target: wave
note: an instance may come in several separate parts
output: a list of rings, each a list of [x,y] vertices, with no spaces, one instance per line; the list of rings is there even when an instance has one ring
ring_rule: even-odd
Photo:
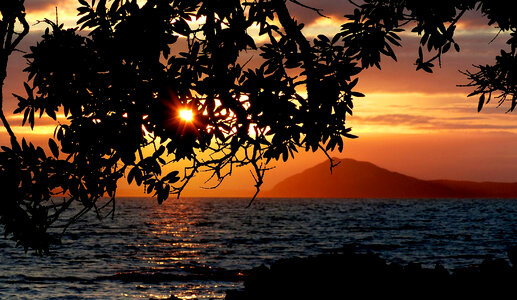
[[[104,276],[97,278],[98,281],[105,280],[128,282],[155,283],[166,282],[181,282],[204,281],[231,282],[238,282],[243,281],[248,271],[216,271],[204,273],[190,274],[183,274],[164,272],[159,271],[149,272],[132,271],[130,272],[124,272],[109,276]]]
[[[207,267],[187,267],[183,266],[179,268],[169,268],[161,270],[155,270],[151,271],[147,270],[122,272],[111,275],[105,275],[91,278],[72,276],[41,276],[19,275],[13,278],[0,276],[0,281],[12,284],[29,283],[43,283],[56,282],[79,283],[92,283],[102,281],[115,281],[149,283],[174,282],[208,281],[227,282],[241,282],[247,276],[249,271],[239,270],[214,269]]]

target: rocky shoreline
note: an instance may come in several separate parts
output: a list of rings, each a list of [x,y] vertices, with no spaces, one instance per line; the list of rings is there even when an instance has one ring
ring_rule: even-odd
[[[513,248],[508,253],[510,263],[504,259],[486,259],[480,264],[452,270],[448,270],[439,264],[432,268],[424,268],[421,264],[413,263],[403,265],[387,262],[374,253],[361,254],[345,250],[337,253],[301,258],[282,259],[274,263],[269,267],[263,265],[251,270],[245,281],[243,290],[232,290],[227,292],[225,300],[291,299],[506,299],[514,299],[517,294],[517,248]]]

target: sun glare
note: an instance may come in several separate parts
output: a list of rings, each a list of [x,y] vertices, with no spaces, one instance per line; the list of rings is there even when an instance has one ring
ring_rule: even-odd
[[[179,115],[181,119],[187,122],[191,122],[193,119],[193,114],[192,110],[188,109],[183,109],[179,111]]]

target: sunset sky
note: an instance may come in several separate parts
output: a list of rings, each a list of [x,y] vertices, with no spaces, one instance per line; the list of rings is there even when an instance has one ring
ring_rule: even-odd
[[[398,59],[397,63],[385,57],[382,62],[382,70],[370,69],[360,74],[357,90],[367,95],[355,100],[354,116],[348,121],[358,139],[346,140],[343,153],[333,153],[334,156],[369,161],[382,167],[424,179],[456,179],[480,181],[517,181],[517,117],[516,113],[506,113],[510,105],[504,104],[498,108],[496,103],[491,103],[478,114],[477,109],[477,98],[466,98],[471,89],[456,86],[468,82],[459,70],[473,69],[472,65],[492,63],[501,48],[505,48],[506,36],[486,25],[487,21],[480,14],[468,13],[458,25],[456,32],[456,40],[461,47],[461,53],[451,51],[443,56],[441,68],[436,68],[433,74],[415,70],[414,62],[417,56],[418,36],[408,32],[402,33],[403,47],[395,49]],[[14,54],[10,61],[7,81],[3,91],[6,96],[5,108],[14,130],[39,144],[44,144],[55,128],[55,123],[44,120],[36,123],[35,131],[31,132],[29,126],[21,127],[21,116],[11,116],[16,104],[10,93],[23,93],[23,82],[27,77],[21,72],[26,63],[20,54]],[[344,20],[343,15],[351,12],[349,1],[323,0],[306,0],[302,3],[321,8],[329,18],[323,18],[309,10],[297,7],[292,10],[299,20],[306,23],[305,32],[307,36],[337,33]],[[55,6],[59,7],[59,21],[72,28],[76,24],[76,0],[26,0],[25,4],[31,26],[44,18],[55,19]],[[217,190],[204,190],[199,187],[203,184],[202,178],[192,182],[185,196],[249,196],[253,188],[253,180],[247,168],[241,168]],[[301,153],[294,160],[280,164],[266,175],[263,189],[268,189],[281,180],[325,160],[323,153],[312,154]],[[26,49],[40,37],[46,25],[40,24],[31,27],[31,33],[25,40],[22,48]],[[120,195],[139,195],[140,190],[122,185]],[[8,144],[4,128],[0,132],[0,144]]]

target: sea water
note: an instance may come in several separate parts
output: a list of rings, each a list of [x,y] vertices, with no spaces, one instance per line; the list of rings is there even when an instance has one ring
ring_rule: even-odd
[[[438,263],[450,269],[481,263],[485,257],[505,258],[509,247],[517,245],[517,200],[490,199],[476,200],[461,199],[435,200],[425,199],[395,200],[361,199],[258,199],[250,208],[246,208],[249,199],[195,199],[167,200],[162,206],[150,199],[129,198],[118,200],[115,219],[97,220],[92,214],[70,227],[62,240],[62,245],[53,247],[49,256],[39,257],[14,246],[11,241],[0,239],[0,299],[132,299],[167,298],[172,295],[184,299],[224,299],[225,290],[242,288],[242,275],[248,270],[263,264],[267,265],[281,258],[302,257],[332,252],[344,247],[353,248],[359,252],[372,251],[388,261],[400,263],[418,262],[431,266]]]

